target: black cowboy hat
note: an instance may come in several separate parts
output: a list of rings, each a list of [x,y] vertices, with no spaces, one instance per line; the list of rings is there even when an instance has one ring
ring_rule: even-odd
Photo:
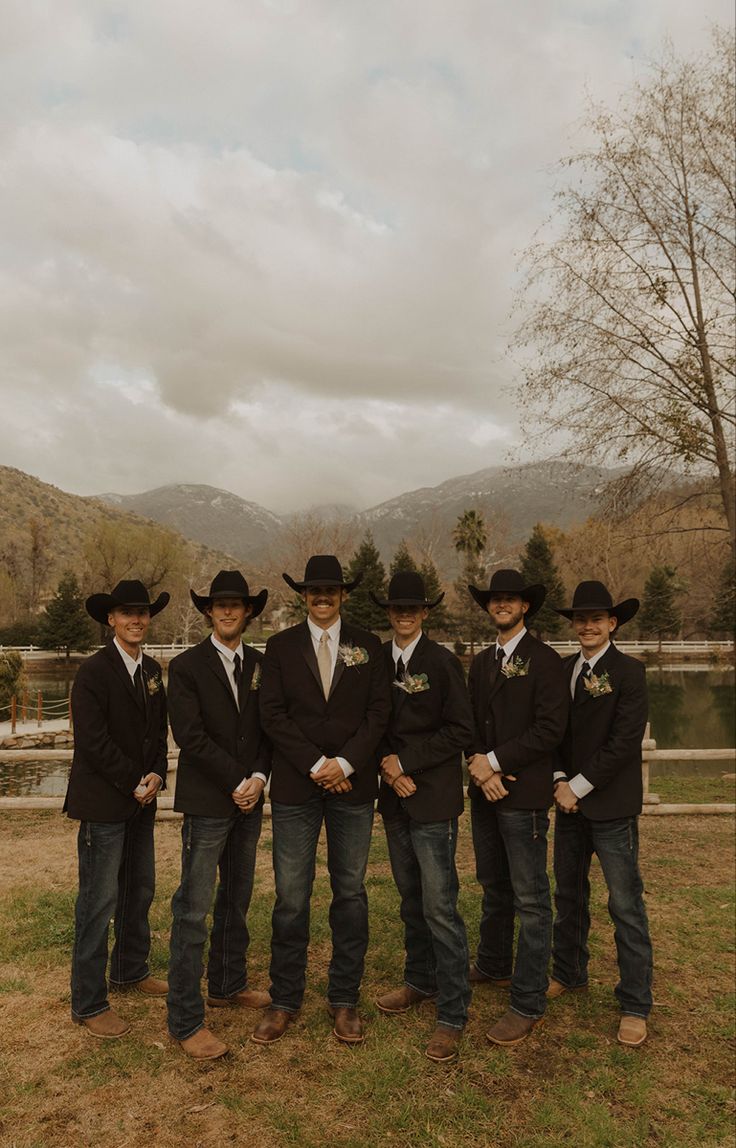
[[[166,592],[161,592],[155,602],[150,601],[149,592],[140,580],[122,580],[114,588],[111,593],[96,593],[86,599],[85,607],[89,615],[97,622],[103,625],[107,625],[109,612],[118,607],[127,607],[148,608],[151,618],[163,610],[170,600],[170,595]]]
[[[391,579],[386,600],[379,599],[373,591],[369,589],[369,595],[375,604],[384,608],[391,606],[415,606],[432,609],[438,605],[444,596],[444,591],[433,601],[427,600],[424,581],[420,573],[414,572],[398,572]]]
[[[546,594],[546,588],[540,584],[525,585],[522,575],[517,571],[510,569],[502,569],[495,572],[491,577],[488,590],[484,590],[468,584],[468,589],[473,598],[483,610],[487,613],[487,605],[491,595],[505,593],[519,596],[529,604],[526,616],[528,620],[542,608]]]
[[[362,571],[352,582],[345,582],[341,566],[337,558],[333,555],[317,555],[309,558],[306,565],[303,581],[299,583],[284,572],[282,577],[292,589],[300,593],[309,587],[322,586],[338,586],[350,592],[360,583],[363,577]]]
[[[248,584],[241,572],[237,570],[220,570],[211,582],[209,594],[198,595],[190,588],[190,596],[193,603],[199,612],[204,614],[214,601],[221,599],[239,598],[252,607],[250,618],[252,619],[258,616],[264,608],[268,597],[268,589],[263,589],[258,595],[250,595]]]
[[[618,626],[622,625],[631,620],[638,611],[640,603],[637,598],[629,598],[615,605],[610,593],[603,583],[594,580],[580,582],[575,590],[571,607],[562,609],[554,608],[558,614],[572,621],[575,612],[604,610],[616,617]]]

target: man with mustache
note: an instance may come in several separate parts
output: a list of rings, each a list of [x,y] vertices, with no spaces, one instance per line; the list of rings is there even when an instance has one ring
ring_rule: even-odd
[[[300,1009],[305,989],[310,904],[318,839],[324,822],[332,896],[330,914],[332,953],[328,975],[327,1000],[336,1039],[352,1045],[363,1041],[363,1027],[357,1008],[368,938],[368,914],[364,878],[370,844],[378,773],[377,749],[390,715],[389,685],[378,637],[341,621],[340,606],[359,579],[346,584],[339,561],[331,554],[310,557],[301,583],[284,574],[285,582],[304,597],[307,620],[269,638],[263,664],[261,715],[263,727],[273,746],[271,796],[276,902],[272,916],[271,1004],[251,1036],[257,1044],[270,1044],[281,1038]]]

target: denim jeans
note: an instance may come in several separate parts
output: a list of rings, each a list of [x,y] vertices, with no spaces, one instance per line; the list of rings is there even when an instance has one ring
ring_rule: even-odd
[[[185,1040],[204,1026],[204,1003],[201,991],[204,950],[207,938],[207,922],[219,869],[219,882],[215,899],[207,971],[209,996],[225,999],[247,988],[246,955],[250,940],[246,917],[252,895],[257,847],[262,825],[262,808],[243,815],[233,805],[233,814],[225,819],[185,814],[182,827],[182,872],[180,885],[172,899],[173,918],[170,938],[169,989],[167,998],[169,1031],[176,1040]]]
[[[333,1006],[355,1007],[358,1000],[368,940],[368,910],[364,879],[370,845],[374,810],[373,803],[353,804],[318,791],[303,805],[290,805],[272,802],[273,848],[276,900],[272,918],[271,994],[273,1007],[294,1013],[299,1009],[303,1000],[310,928],[310,901],[315,872],[316,849],[323,820],[326,828],[328,866],[332,895],[329,917],[332,935],[332,952],[328,976],[328,1001]]]
[[[110,962],[110,982],[119,985],[135,983],[149,975],[150,934],[148,916],[154,893],[155,875],[153,833],[155,810],[140,808],[129,820],[122,822],[81,822],[78,833],[79,890],[75,910],[75,936],[73,950],[71,980],[71,1011],[74,1018],[85,1019],[109,1010],[106,978],[109,926],[112,917],[115,941]]]
[[[510,1004],[513,1010],[523,1016],[537,1018],[542,1016],[546,1008],[547,970],[551,946],[552,916],[550,890],[546,867],[549,818],[546,810],[504,809],[502,804],[474,799],[471,808],[472,833],[476,860],[476,875],[483,889],[482,913],[476,967],[492,979],[511,978]],[[520,920],[515,962],[513,958],[514,915]]]
[[[589,900],[590,896],[589,870],[593,852],[598,856],[609,893],[608,908],[615,927],[615,937],[620,979],[614,991],[623,1014],[647,1018],[652,1007],[652,949],[643,897],[643,884],[638,865],[638,818],[632,817],[603,821],[594,821],[579,814],[556,814],[554,857],[556,914],[553,931],[553,977],[570,989],[587,983],[589,953],[587,942],[590,926]]]
[[[462,1029],[466,1024],[470,993],[468,977],[468,950],[465,925],[457,909],[458,879],[455,862],[458,822],[457,818],[439,822],[421,823],[404,813],[384,821],[392,872],[401,898],[401,916],[404,923],[406,955],[404,977],[406,984],[424,994],[437,994],[437,1021],[447,1026]]]

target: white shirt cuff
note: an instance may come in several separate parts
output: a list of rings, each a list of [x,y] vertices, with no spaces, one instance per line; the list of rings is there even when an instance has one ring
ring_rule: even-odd
[[[316,773],[321,767],[327,759],[326,759],[325,755],[322,755],[311,769],[310,772],[312,774]]]
[[[267,777],[262,773],[256,770],[251,776],[258,779],[262,780],[265,786],[267,783]]]
[[[569,781],[570,788],[577,798],[581,799],[588,795],[595,788],[582,774],[578,774]]]
[[[563,771],[554,771],[553,776],[553,781],[560,779],[567,779],[567,774]]]
[[[488,760],[491,767],[495,772],[501,773],[502,771],[500,764],[499,764],[494,751],[490,751],[487,755]]]
[[[346,778],[355,772],[353,768],[346,759],[341,757],[337,757],[336,759],[340,765],[342,770],[345,777]]]

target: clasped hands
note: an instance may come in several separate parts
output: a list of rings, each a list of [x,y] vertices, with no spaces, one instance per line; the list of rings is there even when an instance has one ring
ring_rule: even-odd
[[[504,777],[513,782],[517,778],[513,775],[505,775],[492,769],[486,754],[478,753],[468,759],[468,771],[472,782],[480,788],[485,798],[491,802],[495,802],[507,796],[509,791],[503,784]]]
[[[251,812],[255,807],[263,791],[265,784],[262,778],[256,777],[250,777],[243,782],[235,789],[231,795],[232,799],[238,808],[243,812]]]
[[[333,794],[343,794],[352,791],[352,785],[349,779],[344,776],[343,770],[338,760],[334,757],[326,759],[318,769],[310,774],[312,780],[320,787]]]
[[[134,797],[142,807],[151,803],[155,798],[162,785],[162,778],[156,773],[151,772],[142,777],[140,783],[133,792]]]
[[[567,781],[561,780],[555,784],[554,793],[554,798],[556,809],[563,813],[577,813],[579,808],[578,805],[578,799]]]
[[[406,775],[401,768],[397,754],[389,754],[382,759],[380,766],[380,771],[385,782],[392,787],[399,797],[404,798],[411,797],[416,791],[416,785],[410,776]]]

